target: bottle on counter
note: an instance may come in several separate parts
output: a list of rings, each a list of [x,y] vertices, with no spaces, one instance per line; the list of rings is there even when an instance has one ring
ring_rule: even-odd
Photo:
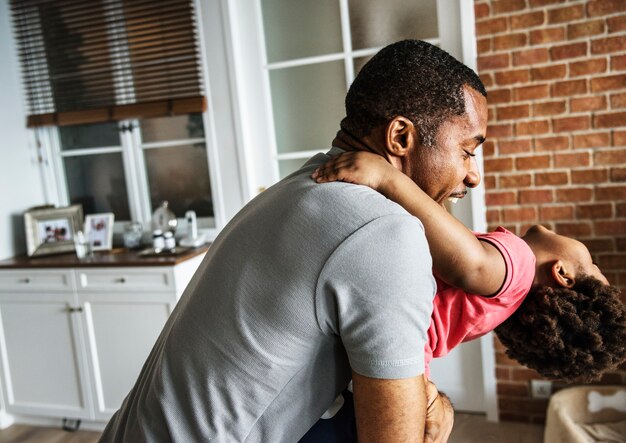
[[[172,232],[168,231],[163,234],[164,240],[164,249],[168,251],[172,251],[175,249],[176,245],[176,241],[174,236]]]
[[[158,252],[159,252],[165,248],[165,241],[163,233],[164,232],[160,229],[155,229],[153,232],[153,247],[157,253]]]

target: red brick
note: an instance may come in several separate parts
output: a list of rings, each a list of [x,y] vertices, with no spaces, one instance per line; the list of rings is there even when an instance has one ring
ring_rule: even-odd
[[[626,3],[622,0],[593,0],[588,2],[587,3],[587,15],[592,16],[607,15],[613,13],[626,10]]]
[[[510,378],[510,368],[506,367],[497,366],[495,371],[496,373],[496,378],[499,380],[509,380]]]
[[[497,112],[498,120],[504,120],[519,119],[529,117],[530,113],[530,106],[526,104],[520,105],[501,107],[497,107]]]
[[[527,69],[522,69],[518,70],[513,70],[497,72],[495,74],[495,80],[498,85],[505,85],[517,83],[528,83],[530,80],[530,71]]]
[[[573,188],[561,189],[557,189],[556,192],[557,201],[562,202],[577,202],[590,201],[592,197],[593,193],[591,189],[587,188]]]
[[[615,146],[626,146],[626,131],[619,131],[615,130],[613,134],[613,141],[612,145]]]
[[[573,144],[574,148],[602,147],[610,145],[610,133],[606,132],[593,132],[595,133],[581,134],[574,135],[573,140]]]
[[[581,42],[580,43],[564,44],[566,45],[555,46],[550,49],[550,55],[552,60],[561,60],[571,58],[581,57],[587,55],[588,42]]]
[[[603,110],[607,109],[607,101],[605,96],[597,96],[593,97],[575,98],[570,100],[570,108],[571,112],[581,112]]]
[[[568,174],[565,172],[542,172],[538,173],[535,173],[535,186],[545,186],[564,185],[568,183]]]
[[[495,90],[488,90],[488,104],[496,104],[507,103],[511,101],[511,89],[499,89]]]
[[[584,8],[582,4],[577,5],[569,6],[566,7],[554,9],[548,11],[548,23],[560,23],[569,22],[578,19],[582,18],[584,15]]]
[[[534,221],[537,220],[537,211],[535,207],[515,207],[513,208],[506,208],[502,210],[503,219],[506,222]]]
[[[492,9],[494,14],[499,14],[509,12],[517,11],[525,9],[526,5],[526,0],[494,0],[492,3]]]
[[[490,19],[477,21],[476,26],[476,35],[480,36],[502,32],[508,29],[506,17],[501,17]]]
[[[622,185],[601,186],[596,188],[595,192],[595,196],[597,201],[607,201],[626,200],[626,186]]]
[[[556,223],[556,230],[559,234],[567,236],[576,237],[587,236],[591,235],[592,231],[591,227],[591,223],[587,222],[569,222],[565,223]]]
[[[606,72],[607,68],[607,61],[604,57],[599,59],[594,59],[577,62],[573,62],[569,64],[570,71],[569,72],[571,77],[593,74],[602,73]]]
[[[567,0],[529,0],[530,6],[532,8],[540,6],[552,5],[553,4],[563,3]]]
[[[485,172],[503,172],[512,170],[513,163],[511,158],[497,158],[493,159],[484,159],[484,168]]]
[[[493,39],[493,46],[494,50],[504,50],[513,48],[524,47],[527,43],[527,35],[524,33],[519,33],[515,34],[507,34],[495,36]]]
[[[615,56],[611,56],[611,70],[614,71],[619,71],[626,70],[626,55],[622,56],[613,55]]]
[[[585,152],[577,152],[575,153],[571,153],[555,154],[554,163],[557,168],[569,167],[584,166],[589,166],[590,162],[589,154]]]
[[[544,67],[536,68],[531,68],[531,77],[533,81],[538,81],[551,80],[555,79],[564,78],[566,74],[566,64],[561,64],[559,65],[552,65]]]
[[[493,189],[497,188],[496,181],[496,179],[494,175],[485,175],[484,181],[483,182],[486,190],[487,189]]]
[[[551,203],[553,200],[553,191],[550,189],[543,189],[539,190],[519,190],[519,204],[530,204],[535,203],[539,204],[544,203]]]
[[[536,135],[545,134],[549,132],[549,122],[546,120],[533,120],[535,121],[520,122],[515,124],[515,131],[517,136]]]
[[[614,36],[616,37],[611,37],[596,39],[591,42],[591,54],[603,54],[610,53],[619,52],[623,53],[626,49],[626,36]]]
[[[626,31],[626,15],[618,15],[620,16],[611,17],[607,19],[608,31],[609,33],[613,33],[622,31]]]
[[[618,94],[612,94],[610,97],[611,108],[615,109],[620,108],[626,108],[626,93],[622,93]]]
[[[557,151],[564,150],[569,148],[569,137],[565,136],[554,136],[556,137],[535,138],[535,151]]]
[[[549,86],[545,84],[541,84],[539,85],[528,86],[515,88],[513,91],[513,96],[514,100],[518,101],[531,100],[535,100],[545,98],[549,96]]]
[[[565,96],[569,96],[579,94],[583,94],[587,92],[587,79],[581,79],[579,80],[575,80],[556,82],[552,87],[551,95],[556,97]]]
[[[489,137],[496,138],[511,137],[513,134],[513,128],[512,124],[488,124],[487,135]]]
[[[529,139],[514,139],[512,140],[506,140],[499,141],[498,146],[498,150],[500,155],[523,153],[528,153],[532,151],[531,140]]]
[[[613,243],[612,239],[600,239],[594,238],[596,239],[586,239],[582,240],[586,247],[589,249],[590,253],[604,252],[608,250],[614,250]]]
[[[529,65],[541,63],[544,63],[549,60],[549,54],[547,48],[537,48],[515,52],[513,54],[513,65],[517,66],[522,65]]]
[[[578,38],[587,37],[595,35],[604,33],[605,27],[605,21],[600,19],[598,20],[586,21],[573,24],[569,24],[567,27],[567,32],[568,40],[573,40]]]
[[[562,100],[560,101],[556,101],[539,103],[533,104],[533,116],[537,116],[556,115],[564,113],[566,110],[566,102]]]
[[[576,215],[578,219],[587,219],[608,218],[612,216],[613,210],[612,205],[607,203],[602,204],[581,204],[576,206]]]
[[[482,55],[491,52],[492,40],[491,38],[485,38],[477,40],[476,45],[477,43],[477,50],[478,54]]]
[[[585,169],[581,170],[572,170],[571,172],[572,184],[592,184],[600,182],[606,182],[608,179],[608,173],[607,169]]]
[[[554,132],[567,132],[585,130],[589,129],[590,125],[590,117],[587,115],[583,115],[583,116],[556,118],[552,120]]]
[[[488,223],[499,223],[501,218],[500,217],[500,211],[497,209],[490,209],[486,211],[486,219]]]
[[[538,26],[544,24],[545,20],[545,15],[543,11],[534,11],[536,12],[524,13],[526,14],[515,15],[510,17],[511,28],[516,30],[519,29],[525,29]]]
[[[474,8],[475,19],[478,20],[482,18],[486,17],[490,15],[490,7],[488,3],[475,3]]]
[[[528,397],[530,393],[529,388],[527,384],[513,383],[507,383],[497,382],[497,393],[498,395],[518,397]]]
[[[569,220],[573,218],[574,211],[572,206],[559,205],[557,206],[540,206],[540,220]]]
[[[540,379],[542,378],[536,371],[518,365],[516,368],[512,369],[510,374],[511,380],[525,380]]]
[[[619,74],[621,75],[616,75],[601,77],[592,78],[590,83],[592,92],[602,92],[610,90],[621,89],[626,89],[626,74]]]
[[[495,153],[495,142],[492,140],[487,140],[482,144],[483,154],[486,157],[493,156]]]
[[[612,182],[626,182],[626,168],[620,167],[618,168],[611,168],[610,173],[610,178]]]
[[[479,56],[477,60],[478,71],[488,70],[492,70],[504,68],[509,66],[509,54],[497,54],[494,55]]]
[[[550,167],[550,155],[536,155],[532,156],[522,157],[517,157],[515,160],[516,170],[525,170],[544,169]]]
[[[502,192],[493,192],[487,191],[485,197],[487,207],[488,206],[493,206],[510,205],[516,203],[516,193],[512,191]]]
[[[595,231],[596,235],[626,235],[626,221],[622,220],[611,220],[609,221],[597,221],[594,223]]]
[[[594,153],[594,163],[597,165],[609,165],[626,164],[626,149],[613,149],[609,150],[598,151]]]
[[[602,269],[612,269],[621,270],[626,269],[626,254],[622,253],[617,253],[613,254],[607,254],[598,256],[599,266]]]
[[[565,27],[558,27],[556,28],[538,29],[530,32],[530,43],[533,45],[543,44],[556,42],[565,40]]]
[[[614,128],[618,126],[626,126],[626,112],[619,112],[615,113],[611,113],[598,115],[594,115],[593,120],[594,128]]]
[[[531,184],[531,174],[507,174],[501,176],[499,180],[499,184],[501,189],[512,188],[520,188],[529,187]]]
[[[489,106],[488,109],[488,123],[491,123],[496,121],[495,111],[495,107]]]
[[[492,86],[494,82],[492,73],[480,73],[479,77],[486,88],[488,88]]]

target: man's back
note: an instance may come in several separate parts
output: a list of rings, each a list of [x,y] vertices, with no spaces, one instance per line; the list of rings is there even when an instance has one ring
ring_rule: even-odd
[[[394,203],[367,188],[343,184],[316,185],[309,177],[311,171],[329,157],[319,154],[309,166],[274,186],[248,204],[224,229],[212,247],[166,325],[129,396],[104,433],[103,441],[206,441],[294,441],[304,434],[346,385],[353,368],[363,375],[384,378],[409,377],[423,372],[423,336],[429,322],[434,284],[430,271],[431,261],[419,222]],[[411,275],[405,275],[403,266],[384,269],[385,263],[397,260],[410,262]]]

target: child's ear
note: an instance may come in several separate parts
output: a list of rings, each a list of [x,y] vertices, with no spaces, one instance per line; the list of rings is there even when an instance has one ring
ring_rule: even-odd
[[[575,283],[575,277],[569,270],[565,265],[562,260],[558,260],[553,263],[551,270],[552,270],[552,276],[558,285],[568,288],[572,288]]]
[[[415,127],[412,121],[402,116],[396,116],[387,124],[386,133],[386,144],[388,153],[395,157],[405,157],[417,142],[416,137]]]

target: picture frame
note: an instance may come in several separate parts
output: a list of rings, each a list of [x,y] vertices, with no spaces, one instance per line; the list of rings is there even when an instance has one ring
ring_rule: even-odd
[[[89,214],[85,216],[84,231],[85,237],[92,251],[112,250],[112,244],[114,221],[114,213],[98,213],[96,214]]]
[[[27,255],[32,257],[75,251],[74,237],[77,231],[81,229],[82,225],[83,214],[81,205],[72,205],[70,206],[57,208],[51,207],[33,208],[24,212],[25,233],[26,237]]]

